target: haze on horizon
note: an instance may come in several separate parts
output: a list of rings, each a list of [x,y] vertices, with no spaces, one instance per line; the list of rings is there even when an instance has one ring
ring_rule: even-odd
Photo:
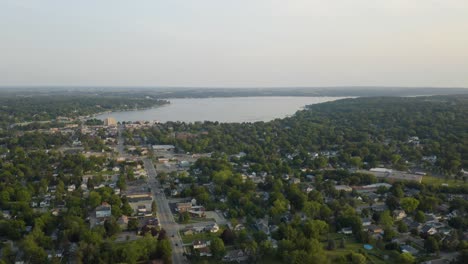
[[[194,0],[138,1],[108,0],[104,1],[0,0],[0,86],[36,86],[59,85],[84,86],[152,86],[231,87],[344,86],[387,86],[468,87],[468,0],[355,0],[333,1],[295,0]]]

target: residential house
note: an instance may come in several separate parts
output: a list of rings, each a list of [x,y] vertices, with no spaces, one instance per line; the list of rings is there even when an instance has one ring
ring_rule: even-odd
[[[353,232],[351,227],[344,227],[346,228],[342,228],[340,232],[340,233],[348,235],[351,235]]]
[[[203,256],[209,257],[213,256],[212,255],[210,247],[203,247],[205,248],[201,248],[197,250],[200,257],[205,257]]]
[[[400,246],[400,248],[403,254],[404,253],[410,253],[412,255],[416,255],[420,252],[418,250],[413,247],[409,245],[404,245]]]
[[[210,241],[198,240],[194,240],[192,243],[193,249],[198,249],[205,248],[209,246],[210,246]]]
[[[344,185],[336,185],[334,186],[335,190],[340,191],[351,192],[353,190],[350,186]]]
[[[368,226],[368,231],[372,234],[380,234],[380,235],[384,233],[384,230],[379,226],[375,225],[372,225]]]
[[[69,191],[67,192],[72,192],[76,190],[76,188],[75,184],[71,184],[73,185],[69,185],[67,189]]]
[[[248,256],[244,251],[239,249],[240,250],[231,250],[226,253],[222,260],[226,262],[241,262],[246,261],[248,260]]]
[[[367,227],[371,225],[372,223],[372,221],[368,218],[363,218],[362,221],[362,225],[363,227]]]
[[[105,202],[102,203],[102,204],[95,209],[95,212],[96,218],[103,218],[110,217],[111,215],[111,205]]]
[[[211,233],[215,233],[219,231],[219,225],[218,227],[217,223],[212,223],[214,224],[210,224],[205,227],[205,230],[211,232]]]
[[[177,203],[176,206],[176,211],[178,211],[180,213],[187,212],[192,209],[192,204],[191,202],[188,202],[184,203]]]
[[[425,234],[426,235],[433,235],[437,233],[437,229],[434,227],[430,225],[424,225],[421,229],[421,233]]]
[[[393,216],[394,216],[396,220],[401,220],[407,216],[407,215],[404,210],[396,210],[393,212]]]
[[[268,220],[266,219],[257,219],[255,225],[258,230],[263,232],[268,235],[270,234],[270,230],[268,224]]]

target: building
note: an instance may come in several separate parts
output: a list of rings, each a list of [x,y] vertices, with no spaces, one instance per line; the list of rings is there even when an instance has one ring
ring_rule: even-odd
[[[209,246],[210,246],[210,241],[196,240],[192,242],[193,249],[198,249],[205,248]]]
[[[176,210],[180,213],[187,212],[191,210],[192,208],[192,203],[190,202],[186,203],[177,203],[176,206]]]
[[[231,250],[230,252],[229,250],[223,258],[223,261],[228,262],[238,262],[238,263],[249,260],[248,259],[248,255],[243,252],[245,251],[241,250]]]
[[[346,192],[351,192],[352,190],[353,189],[349,186],[345,185],[338,185],[334,186],[335,188],[335,190],[340,191],[342,190]]]
[[[175,149],[175,146],[173,145],[153,145],[152,148],[153,150],[158,151],[171,151]]]
[[[102,204],[95,209],[96,217],[97,218],[103,218],[110,217],[111,215],[111,205],[105,202],[102,203]]]
[[[104,119],[104,125],[107,126],[117,126],[117,123],[115,119],[111,117],[107,117],[109,118]]]
[[[211,233],[215,233],[219,231],[219,226],[215,223],[213,224],[207,225],[205,228],[205,230],[211,232]]]
[[[407,215],[404,210],[396,210],[393,212],[393,216],[394,216],[396,220],[401,220],[407,216]]]

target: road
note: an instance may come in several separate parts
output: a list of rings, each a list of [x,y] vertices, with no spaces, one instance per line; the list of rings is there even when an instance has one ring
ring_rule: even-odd
[[[172,259],[174,264],[185,263],[189,263],[183,254],[184,250],[182,245],[182,240],[178,231],[179,226],[174,219],[167,200],[165,195],[163,191],[161,191],[161,187],[159,182],[156,178],[156,171],[152,162],[149,158],[144,158],[143,161],[146,169],[148,173],[148,183],[152,190],[152,194],[157,205],[157,213],[160,224],[165,229],[172,246],[173,252]]]
[[[163,191],[160,191],[161,187],[159,182],[156,177],[157,173],[151,159],[147,158],[143,158],[144,166],[146,168],[148,175],[148,184],[152,191],[153,198],[156,202],[157,206],[157,214],[161,227],[165,229],[168,238],[172,247],[172,261],[174,264],[185,263],[189,263],[184,255],[182,240],[178,231],[179,226],[174,220],[167,200]],[[118,130],[118,145],[115,147],[121,157],[126,157],[130,156],[124,151],[124,140],[122,134],[124,127],[123,125],[119,125]]]
[[[119,126],[118,124],[118,136],[117,141],[118,145],[116,147],[117,152],[122,156],[127,156],[124,150],[125,149],[124,144],[123,132],[125,129],[124,125],[120,124]]]

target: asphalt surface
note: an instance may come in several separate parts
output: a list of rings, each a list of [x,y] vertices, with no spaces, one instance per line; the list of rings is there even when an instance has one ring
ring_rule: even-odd
[[[179,225],[175,221],[171,211],[167,200],[165,195],[163,191],[161,191],[161,186],[159,182],[156,178],[157,173],[152,162],[149,158],[144,158],[143,161],[146,169],[148,173],[148,183],[152,190],[153,195],[157,205],[157,214],[159,221],[161,225],[165,230],[172,247],[172,259],[174,264],[184,263],[188,263],[187,258],[183,255],[184,251],[182,244],[182,240],[178,231]]]
[[[148,176],[148,184],[152,191],[153,198],[157,205],[157,216],[161,226],[165,230],[172,247],[172,263],[177,264],[182,263],[189,263],[184,255],[184,250],[182,240],[179,233],[179,226],[174,219],[167,200],[163,191],[161,191],[161,186],[156,177],[157,173],[153,163],[148,157],[143,159],[145,169],[147,170]],[[120,155],[127,158],[128,154],[124,150],[124,141],[122,135],[124,128],[121,124],[119,128],[118,144],[116,148]]]

